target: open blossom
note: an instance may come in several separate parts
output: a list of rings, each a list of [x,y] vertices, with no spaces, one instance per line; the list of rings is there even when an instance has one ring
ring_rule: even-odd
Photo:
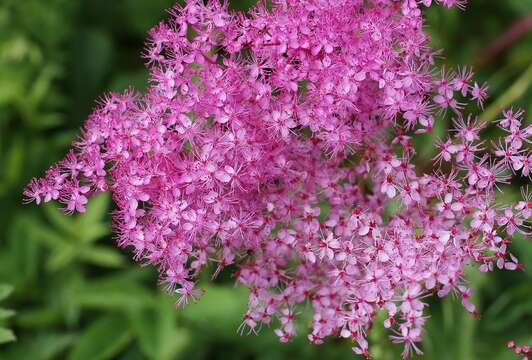
[[[464,8],[464,0],[275,0],[270,9],[260,3],[247,14],[234,14],[217,1],[191,0],[172,9],[170,20],[151,29],[145,56],[152,80],[145,95],[132,91],[108,94],[88,119],[72,151],[40,179],[33,179],[23,194],[38,203],[56,200],[65,205],[65,212],[84,212],[88,198],[101,191],[111,191],[117,209],[112,216],[119,246],[130,248],[136,260],[155,265],[168,290],[179,295],[178,306],[197,299],[203,292],[195,286],[199,272],[214,264],[214,277],[228,265],[237,265],[237,282],[249,288],[249,302],[241,330],[258,331],[260,324],[276,323],[275,332],[283,343],[295,336],[299,306],[311,302],[313,314],[308,340],[318,345],[331,335],[353,339],[355,353],[369,356],[367,334],[380,309],[389,314],[383,325],[391,330],[391,342],[404,344],[404,356],[422,352],[419,345],[426,320],[424,296],[457,294],[468,313],[477,314],[463,269],[474,262],[484,271],[521,268],[518,261],[507,249],[512,233],[530,234],[531,201],[528,191],[519,203],[496,207],[495,198],[499,185],[509,183],[512,175],[530,176],[530,128],[521,129],[523,114],[520,110],[506,110],[497,125],[506,132],[490,154],[478,134],[487,125],[461,111],[469,100],[482,105],[487,96],[487,86],[475,83],[471,68],[438,71],[435,53],[429,46],[421,7],[434,4]],[[448,108],[454,113],[453,130],[436,145],[440,153],[434,157],[435,172],[424,173],[415,167],[414,135],[431,130]]]

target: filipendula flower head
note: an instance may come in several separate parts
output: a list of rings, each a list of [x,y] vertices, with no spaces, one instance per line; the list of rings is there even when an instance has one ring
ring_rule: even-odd
[[[228,12],[227,5],[214,1],[188,1],[171,9],[169,20],[152,28],[144,55],[152,79],[145,95],[131,91],[106,95],[87,121],[72,150],[40,179],[33,179],[23,194],[37,203],[58,200],[67,212],[84,212],[88,198],[101,191],[111,192],[117,209],[112,216],[119,246],[131,248],[135,259],[156,266],[169,291],[179,294],[179,306],[202,295],[195,282],[200,271],[215,262],[215,275],[226,266],[237,265],[236,279],[249,289],[249,302],[242,329],[254,330],[277,319],[275,332],[284,343],[294,336],[298,305],[310,301],[314,313],[308,340],[319,345],[329,335],[354,339],[354,353],[369,355],[366,335],[378,311],[385,310],[392,341],[404,344],[404,356],[421,351],[418,345],[426,319],[424,296],[456,294],[470,313],[477,314],[464,275],[465,266],[475,263],[484,271],[521,268],[519,261],[507,250],[512,233],[529,234],[531,200],[528,191],[520,203],[495,207],[495,192],[517,172],[530,177],[530,127],[521,129],[522,111],[508,110],[497,124],[507,133],[492,148],[480,140],[479,133],[486,124],[461,111],[470,100],[483,105],[488,86],[473,82],[470,68],[451,70],[437,67],[420,7],[435,4],[464,7],[465,1],[369,0],[275,0],[270,7],[260,3],[245,14]],[[438,145],[439,153],[434,159],[434,171],[424,173],[413,165],[416,155],[412,137],[432,130],[434,122],[450,111],[455,120],[453,130]]]

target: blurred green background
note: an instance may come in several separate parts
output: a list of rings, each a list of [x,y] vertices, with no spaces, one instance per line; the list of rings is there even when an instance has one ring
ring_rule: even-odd
[[[173,4],[172,0],[0,0],[0,359],[265,359],[341,359],[354,358],[349,341],[331,340],[319,347],[307,344],[304,320],[300,325],[300,336],[289,344],[281,344],[265,325],[259,336],[241,336],[236,333],[246,305],[246,290],[235,287],[229,269],[213,283],[206,272],[203,286],[207,292],[198,304],[177,311],[172,306],[176,299],[158,289],[155,270],[133,264],[127,251],[116,249],[110,227],[111,199],[105,194],[92,200],[87,213],[81,216],[64,217],[53,204],[42,207],[22,205],[21,190],[31,177],[40,175],[50,165],[62,157],[98,97],[106,90],[122,90],[132,85],[141,90],[145,86],[147,74],[139,57],[147,30],[165,17],[165,9]],[[427,27],[436,48],[445,48],[444,64],[474,64],[479,81],[490,81],[491,97],[483,116],[492,119],[502,106],[517,105],[532,113],[532,35],[531,30],[532,0],[472,0],[466,12],[436,8],[427,11]],[[513,354],[504,348],[507,340],[532,343],[532,242],[520,238],[511,247],[528,269],[523,272],[496,272],[487,275],[472,271],[469,277],[476,291],[475,300],[482,315],[480,321],[469,316],[456,299],[430,299],[430,317],[423,345],[427,359],[513,359]],[[400,347],[390,345],[382,326],[376,324],[370,335],[374,359],[399,359]],[[518,197],[519,187],[507,187],[501,197],[502,202]],[[443,120],[428,140],[432,141],[445,130],[449,120]],[[244,9],[253,1],[230,0],[230,7]],[[431,147],[419,147],[421,162],[431,157]],[[503,35],[513,32],[522,35],[506,41]],[[493,135],[493,128],[484,135]]]

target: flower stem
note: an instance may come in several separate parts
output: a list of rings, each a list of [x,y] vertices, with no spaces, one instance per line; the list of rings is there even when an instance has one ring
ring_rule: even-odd
[[[526,70],[509,89],[505,92],[494,102],[480,115],[480,119],[487,122],[495,119],[498,114],[502,110],[510,104],[517,100],[525,93],[532,82],[532,63]]]

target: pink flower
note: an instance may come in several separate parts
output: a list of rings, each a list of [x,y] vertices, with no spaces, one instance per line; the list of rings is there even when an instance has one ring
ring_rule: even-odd
[[[83,195],[87,194],[90,190],[90,186],[79,186],[76,182],[72,182],[74,183],[68,184],[69,188],[68,193],[65,200],[66,206],[65,212],[69,213],[73,213],[75,211],[82,213],[85,212],[85,205],[87,204],[88,200],[86,196]]]
[[[354,339],[353,352],[370,357],[366,335],[381,309],[389,313],[383,324],[392,331],[391,341],[404,344],[403,356],[422,352],[418,346],[426,320],[424,296],[458,294],[466,310],[476,315],[463,268],[475,264],[483,271],[520,269],[519,261],[506,250],[515,231],[529,236],[530,194],[524,190],[522,201],[500,208],[495,201],[499,183],[510,183],[512,173],[530,176],[531,156],[525,145],[530,143],[532,127],[521,129],[522,111],[509,109],[497,123],[507,134],[497,140],[492,155],[479,137],[484,124],[460,112],[467,104],[467,94],[482,107],[487,95],[487,85],[472,85],[473,72],[464,66],[456,71],[439,68],[425,32],[422,6],[438,5],[464,7],[463,0],[384,0],[324,2],[317,0],[274,2],[272,10],[260,4],[247,14],[233,14],[219,1],[190,0],[172,9],[169,21],[152,28],[145,55],[152,81],[146,93],[107,94],[86,122],[81,135],[70,152],[40,179],[32,179],[23,193],[27,201],[44,202],[57,199],[67,213],[84,211],[89,197],[103,191],[111,192],[117,208],[113,214],[118,246],[131,248],[135,260],[155,265],[168,291],[179,294],[178,307],[202,295],[195,282],[203,269],[216,263],[215,276],[229,265],[234,265],[237,281],[249,289],[248,308],[239,331],[257,332],[261,325],[281,321],[274,331],[283,343],[295,336],[295,307],[310,301],[313,314],[308,340],[318,345],[331,335]],[[436,171],[416,168],[415,135],[430,131],[449,107],[455,113],[454,130],[437,142]]]
[[[484,103],[487,98],[488,94],[487,92],[488,90],[488,85],[486,84],[481,85],[483,86],[479,86],[476,82],[471,90],[471,99],[476,100],[479,107],[483,108]]]
[[[320,259],[325,259],[332,260],[334,256],[334,250],[338,249],[340,247],[340,243],[335,239],[334,238],[332,233],[329,233],[329,234],[326,239],[324,239],[320,240],[318,250]]]
[[[445,142],[438,140],[435,144],[436,148],[437,146],[438,151],[437,155],[432,159],[436,161],[440,164],[443,160],[447,162],[451,161],[452,155],[455,150],[452,146],[452,142],[451,139],[447,139]]]
[[[458,72],[456,77],[452,80],[452,84],[455,91],[460,91],[461,95],[465,97],[469,91],[470,86],[469,83],[473,76],[473,72],[471,68],[463,67],[458,69]]]
[[[521,346],[517,346],[513,340],[512,340],[508,342],[507,346],[509,349],[513,349],[514,353],[518,355],[519,355],[521,360],[528,360],[530,355],[532,354],[532,349],[530,346],[526,345]]]

